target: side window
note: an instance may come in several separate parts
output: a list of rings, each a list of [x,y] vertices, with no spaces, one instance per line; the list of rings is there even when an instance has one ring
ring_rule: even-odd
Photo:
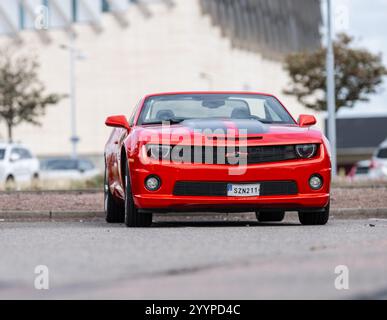
[[[3,160],[5,158],[5,154],[6,150],[4,149],[0,149],[0,160]]]
[[[18,161],[19,160],[31,159],[32,157],[30,151],[24,148],[13,148],[11,151],[11,158],[16,157],[14,156],[18,157]]]
[[[45,169],[48,170],[77,170],[77,162],[76,160],[64,159],[56,159],[54,160],[49,160],[45,165]]]
[[[21,159],[21,155],[20,150],[19,148],[12,148],[10,154],[10,159],[15,159],[19,160]]]
[[[94,169],[94,165],[89,161],[85,160],[80,160],[79,163],[79,170],[84,171],[88,171]]]
[[[24,148],[20,148],[19,151],[21,158],[22,159],[31,159],[32,157],[32,156],[29,150],[28,150]]]

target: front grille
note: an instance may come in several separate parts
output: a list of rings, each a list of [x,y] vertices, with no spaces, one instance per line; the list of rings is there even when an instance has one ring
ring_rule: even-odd
[[[227,182],[203,182],[181,181],[177,181],[174,187],[173,194],[179,196],[227,196]],[[261,182],[256,182],[260,183],[260,195],[264,196],[275,195],[293,195],[298,193],[297,185],[295,181],[265,181]],[[235,182],[235,184],[242,184],[244,183]],[[250,183],[255,183],[255,182],[247,182]]]
[[[180,151],[175,154],[186,163],[188,162],[205,164],[227,164],[231,165],[244,164],[253,164],[282,161],[296,159],[298,158],[295,149],[295,145],[280,145],[278,146],[249,146],[242,148],[237,147],[228,149],[223,147],[209,146],[196,146],[188,147],[190,150],[185,149],[186,147],[181,147]],[[173,155],[171,159],[175,160]]]
[[[247,161],[248,164],[253,163],[271,162],[276,161],[281,161],[295,159],[298,157],[295,151],[295,146],[290,145],[288,146],[253,146],[247,147],[248,152]]]

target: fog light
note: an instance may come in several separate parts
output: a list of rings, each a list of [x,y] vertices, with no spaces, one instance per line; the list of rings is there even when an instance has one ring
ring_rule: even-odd
[[[312,189],[317,190],[321,188],[323,183],[322,177],[318,175],[312,175],[309,180],[309,184]]]
[[[150,191],[155,191],[160,188],[161,182],[159,177],[155,176],[149,176],[145,181],[145,187]]]

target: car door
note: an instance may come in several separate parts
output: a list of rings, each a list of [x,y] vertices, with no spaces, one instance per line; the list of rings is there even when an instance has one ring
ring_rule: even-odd
[[[25,148],[19,148],[20,158],[20,164],[22,172],[23,180],[28,181],[26,180],[31,180],[32,177],[36,170],[35,165],[35,160],[30,152],[30,151]]]

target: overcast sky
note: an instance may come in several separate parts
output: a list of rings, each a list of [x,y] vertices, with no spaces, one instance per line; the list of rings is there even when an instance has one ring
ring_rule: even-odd
[[[335,22],[335,32],[344,31],[354,36],[356,41],[355,45],[367,48],[375,53],[382,53],[384,62],[387,66],[387,0],[332,0]],[[382,86],[382,93],[372,96],[370,103],[359,103],[355,108],[356,112],[361,112],[372,109],[372,112],[384,111],[387,114],[387,77]],[[322,0],[323,11],[325,11],[326,1]]]

